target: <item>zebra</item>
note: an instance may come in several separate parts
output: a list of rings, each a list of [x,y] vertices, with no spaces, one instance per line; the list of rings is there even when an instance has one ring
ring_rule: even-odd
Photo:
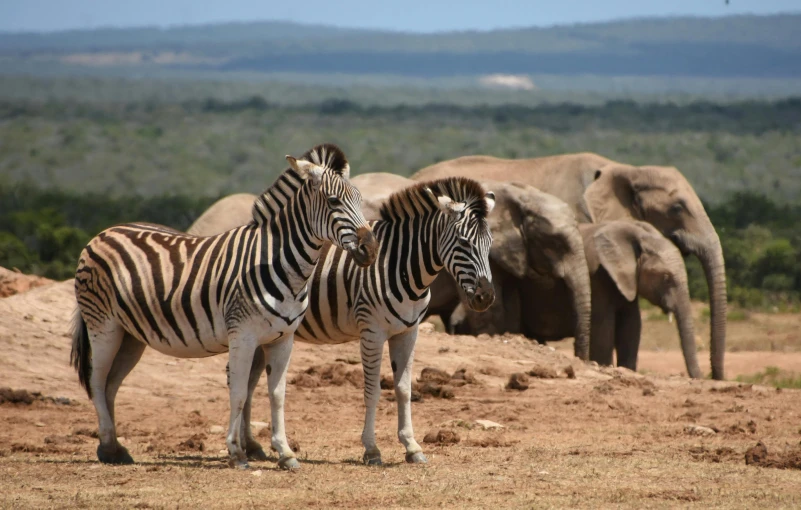
[[[443,267],[453,276],[474,310],[483,312],[493,303],[494,295],[488,258],[493,237],[486,220],[495,203],[494,193],[485,191],[478,182],[464,178],[447,178],[406,188],[391,195],[381,207],[381,220],[370,222],[380,246],[376,264],[359,268],[350,254],[330,244],[324,247],[310,283],[310,304],[296,335],[300,341],[319,344],[333,344],[359,340],[364,374],[364,395],[366,410],[362,441],[365,448],[363,462],[368,465],[381,465],[381,455],[375,441],[375,419],[380,390],[379,382],[384,343],[388,341],[398,409],[398,436],[406,451],[406,462],[424,464],[427,460],[414,436],[411,418],[411,390],[413,357],[419,323],[425,317],[430,297],[429,287]],[[257,374],[264,370],[265,358],[257,353],[252,370]],[[242,432],[250,439],[252,430],[248,427]]]
[[[324,144],[307,151],[299,160],[287,155],[290,168],[254,202],[252,222],[219,235],[206,237],[192,236],[158,225],[135,223],[112,227],[95,236],[82,251],[74,280],[78,307],[74,322],[71,361],[97,412],[99,424],[98,458],[102,463],[127,464],[134,462],[129,453],[117,440],[114,417],[114,399],[123,380],[138,362],[147,346],[171,356],[189,358],[206,357],[229,351],[231,417],[226,439],[231,467],[248,468],[246,450],[261,451],[259,443],[243,444],[242,427],[243,410],[250,386],[248,373],[256,351],[266,360],[272,419],[272,445],[279,453],[279,466],[289,469],[300,467],[285,438],[283,409],[287,370],[296,329],[308,305],[308,283],[326,240],[345,250],[359,267],[373,264],[379,245],[361,212],[361,193],[349,182],[350,167],[344,153],[333,144]]]

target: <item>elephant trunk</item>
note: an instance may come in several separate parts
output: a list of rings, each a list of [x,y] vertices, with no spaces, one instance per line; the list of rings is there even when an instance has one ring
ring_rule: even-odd
[[[574,334],[575,338],[574,351],[575,356],[584,361],[589,361],[591,320],[591,285],[586,260],[582,251],[580,251],[576,261],[566,267],[564,278],[566,284],[571,294],[572,303],[574,312]]]
[[[694,330],[692,312],[688,291],[685,286],[684,292],[682,292],[675,310],[675,312],[682,350],[688,375],[692,378],[699,379],[703,377],[698,362]]]
[[[710,241],[707,248],[698,255],[703,267],[709,288],[711,329],[710,348],[712,375],[713,379],[720,380],[724,379],[724,361],[726,337],[727,305],[727,293],[724,261],[721,244],[716,233],[708,237]]]

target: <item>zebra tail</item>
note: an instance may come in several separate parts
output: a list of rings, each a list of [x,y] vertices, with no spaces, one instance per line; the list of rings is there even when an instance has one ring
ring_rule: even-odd
[[[73,340],[70,361],[72,365],[78,373],[80,383],[85,389],[90,399],[92,398],[92,392],[90,384],[90,379],[92,371],[91,358],[91,343],[90,345],[86,324],[80,312],[80,310],[76,309],[72,327],[73,329],[72,334]]]

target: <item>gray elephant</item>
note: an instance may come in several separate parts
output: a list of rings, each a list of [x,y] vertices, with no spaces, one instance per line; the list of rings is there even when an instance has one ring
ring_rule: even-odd
[[[246,193],[240,193],[227,196],[220,199],[213,204],[197,218],[187,231],[190,235],[207,236],[219,234],[248,223],[253,219],[252,212],[257,195]]]
[[[481,314],[482,333],[519,333],[541,341],[575,337],[575,356],[587,360],[590,355],[590,280],[582,242],[575,216],[563,201],[529,186],[512,183],[486,181],[481,184],[495,192],[496,205],[488,220],[493,236],[490,261],[496,295],[495,304]],[[380,202],[393,191],[416,182],[393,174],[376,173],[357,176],[350,181],[362,192],[366,219],[371,219],[368,209],[380,207]],[[440,315],[449,331],[451,314],[465,297],[459,295],[458,286],[448,274],[440,274],[431,287],[430,315]],[[554,293],[562,296],[561,307],[553,307],[551,297]]]
[[[688,374],[695,379],[703,377],[697,359],[692,313],[684,261],[678,248],[674,245],[650,224],[637,221],[614,221],[598,224],[579,224],[590,275],[592,290],[592,307],[590,359],[604,365],[613,365],[613,352],[617,353],[617,365],[636,370],[641,331],[641,318],[638,297],[642,297],[660,308],[666,313],[675,315]],[[460,304],[454,312],[454,330],[459,333],[475,334],[494,331],[496,318],[469,312]],[[537,306],[546,305],[558,336],[569,336],[572,325],[563,312],[573,305],[562,292],[550,292]],[[520,282],[520,301],[529,307],[532,294]]]
[[[683,254],[692,254],[698,257],[703,266],[709,287],[711,318],[711,339],[710,343],[712,375],[715,379],[724,379],[724,365],[727,297],[724,261],[719,238],[700,200],[690,184],[675,167],[647,166],[637,167],[616,162],[593,153],[580,153],[522,160],[508,160],[485,156],[469,156],[439,163],[421,170],[411,177],[416,180],[429,180],[456,175],[482,180],[515,181],[530,185],[564,200],[573,210],[580,222],[602,222],[616,220],[641,220],[651,224],[676,245]]]

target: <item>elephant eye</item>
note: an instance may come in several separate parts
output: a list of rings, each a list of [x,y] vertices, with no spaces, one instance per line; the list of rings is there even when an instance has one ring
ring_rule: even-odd
[[[671,207],[669,212],[674,215],[677,215],[681,213],[685,208],[685,207],[684,203],[680,202],[675,202]]]
[[[336,207],[342,204],[341,200],[336,196],[328,196],[327,198],[328,204],[332,207]]]

